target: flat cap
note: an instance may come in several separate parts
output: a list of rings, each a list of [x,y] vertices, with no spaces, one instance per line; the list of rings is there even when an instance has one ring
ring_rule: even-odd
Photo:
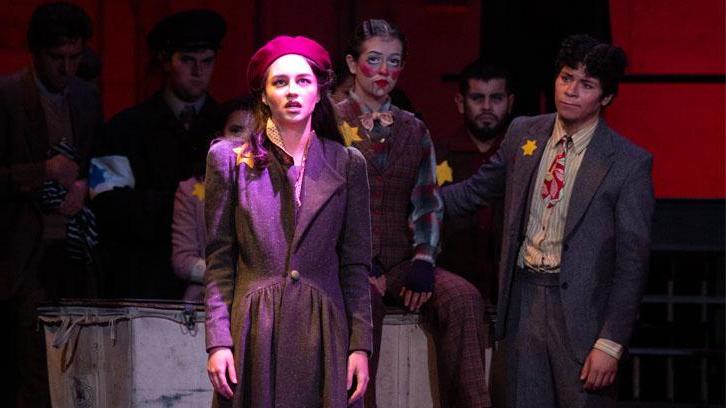
[[[216,50],[220,48],[220,44],[226,33],[226,24],[224,18],[216,12],[206,9],[194,9],[179,12],[166,17],[156,24],[148,34],[147,41],[151,50],[156,52],[203,49],[211,49]]]

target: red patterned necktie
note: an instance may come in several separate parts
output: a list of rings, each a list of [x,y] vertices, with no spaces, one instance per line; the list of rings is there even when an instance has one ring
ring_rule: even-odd
[[[545,176],[541,191],[541,196],[546,203],[548,208],[552,208],[561,199],[561,195],[565,182],[565,168],[567,153],[567,151],[571,143],[571,138],[565,134],[560,140],[560,152],[556,155]]]

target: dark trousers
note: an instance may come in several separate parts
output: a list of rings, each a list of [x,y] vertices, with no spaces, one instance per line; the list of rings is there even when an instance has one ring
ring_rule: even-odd
[[[3,335],[0,343],[2,350],[9,351],[9,373],[10,382],[3,383],[0,399],[3,407],[31,407],[35,408],[50,407],[50,401],[45,347],[43,331],[38,329],[37,308],[45,297],[45,292],[37,283],[37,279],[26,279],[10,299],[0,301],[0,315],[5,323],[10,325],[10,331],[7,335]]]
[[[585,391],[579,378],[582,367],[571,347],[566,328],[559,288],[559,274],[541,273],[518,269],[515,273],[506,328],[506,335],[495,354],[493,366],[493,398],[496,407],[615,407],[615,384],[600,391],[592,393]]]
[[[439,386],[442,407],[456,407],[475,408],[489,406],[489,396],[485,375],[485,360],[486,332],[483,300],[477,289],[463,278],[438,267],[435,271],[435,280],[433,296],[422,308],[421,312],[434,337],[436,349]],[[375,407],[375,381],[379,355],[385,306],[382,298],[375,287],[371,287],[371,291],[374,333],[374,348],[373,355],[369,363],[371,379],[366,396],[366,407]],[[401,303],[399,295],[405,274],[405,268],[411,264],[407,262],[386,273],[387,284],[386,295],[395,302]]]
[[[23,273],[23,279],[8,299],[0,300],[0,317],[11,326],[10,335],[4,336],[0,346],[4,350],[10,350],[10,376],[12,380],[2,386],[0,401],[0,406],[32,407],[37,408],[50,407],[50,397],[44,333],[38,321],[37,309],[42,302],[63,297],[84,297],[87,293],[87,266],[67,259],[64,240],[42,240]]]

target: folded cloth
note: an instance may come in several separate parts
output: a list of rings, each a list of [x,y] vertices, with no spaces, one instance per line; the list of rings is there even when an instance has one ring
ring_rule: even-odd
[[[67,217],[65,249],[70,259],[90,264],[92,260],[92,250],[98,243],[95,215],[90,209],[85,206],[75,214]],[[39,195],[39,203],[42,210],[46,215],[55,212],[64,200],[68,192],[66,188],[54,181],[45,181]],[[73,146],[63,140],[59,144],[52,146],[47,153],[48,158],[61,154],[73,160],[78,162],[79,158]]]

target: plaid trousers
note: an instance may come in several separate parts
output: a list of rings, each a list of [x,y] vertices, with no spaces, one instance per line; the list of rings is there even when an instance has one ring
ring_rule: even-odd
[[[420,309],[426,325],[433,335],[436,348],[441,407],[477,408],[490,406],[490,400],[485,373],[485,347],[487,343],[484,303],[478,290],[465,279],[441,268],[436,268],[433,297]],[[374,349],[370,364],[370,373],[371,379],[366,396],[366,407],[375,407],[375,381],[381,342],[382,327],[385,308],[382,297],[375,288],[371,286],[371,292],[374,332]],[[393,268],[385,274],[387,282],[386,297],[391,298],[398,304],[402,305],[402,300],[398,295],[402,286],[406,270],[412,264],[407,261]]]

